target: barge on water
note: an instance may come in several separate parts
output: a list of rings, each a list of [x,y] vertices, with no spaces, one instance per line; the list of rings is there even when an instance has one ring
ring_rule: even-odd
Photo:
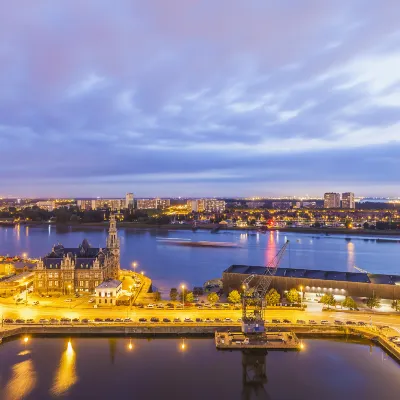
[[[302,349],[302,344],[294,332],[265,332],[258,334],[247,335],[241,332],[217,332],[215,334],[215,340],[216,348],[220,350],[231,350],[254,349],[279,350],[296,350],[298,351]]]
[[[160,238],[162,239],[158,239],[158,240],[163,242],[164,243],[181,246],[196,247],[214,247],[233,248],[238,247],[238,243],[226,242],[202,241],[196,241],[182,240],[170,239]]]

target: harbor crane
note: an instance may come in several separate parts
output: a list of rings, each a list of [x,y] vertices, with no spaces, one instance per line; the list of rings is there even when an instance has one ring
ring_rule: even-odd
[[[245,278],[242,284],[243,293],[242,298],[242,331],[245,333],[260,333],[264,331],[264,321],[266,305],[266,301],[265,298],[273,277],[276,273],[277,269],[284,254],[289,244],[287,240],[282,247],[272,260],[267,265],[262,275],[252,274]],[[257,279],[257,283],[252,287],[249,286],[254,279]]]

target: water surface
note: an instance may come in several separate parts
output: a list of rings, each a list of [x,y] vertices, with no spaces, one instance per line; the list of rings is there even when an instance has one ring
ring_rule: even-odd
[[[271,352],[267,354],[217,351],[212,339],[157,339],[153,340],[117,338],[110,339],[96,338],[72,338],[69,345],[67,339],[31,338],[27,344],[20,340],[4,343],[0,348],[0,400],[21,399],[48,399],[61,397],[67,399],[109,399],[118,398],[194,400],[199,399],[283,399],[287,400],[306,399],[364,399],[394,400],[399,398],[400,382],[400,366],[379,348],[366,343],[348,343],[340,341],[316,340],[304,340],[305,350],[301,352]]]

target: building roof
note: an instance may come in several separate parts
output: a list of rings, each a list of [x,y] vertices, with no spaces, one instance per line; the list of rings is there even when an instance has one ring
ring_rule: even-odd
[[[396,275],[374,274],[336,271],[314,270],[304,269],[278,268],[275,275],[279,277],[314,279],[330,281],[337,281],[357,283],[368,283],[394,285],[400,285],[400,276]],[[259,275],[265,274],[266,270],[266,267],[258,266],[232,265],[223,272],[225,273],[242,274],[248,275],[252,274]]]
[[[96,289],[117,288],[121,285],[122,285],[122,282],[118,280],[109,280],[103,282],[99,285],[96,288]]]
[[[60,269],[62,259],[67,256],[74,259],[75,263],[75,268],[80,269],[89,269],[97,258],[102,266],[106,256],[110,254],[109,248],[97,248],[91,247],[88,241],[85,238],[82,243],[76,248],[65,248],[62,244],[58,244],[53,247],[52,251],[43,258],[43,262],[46,269]]]

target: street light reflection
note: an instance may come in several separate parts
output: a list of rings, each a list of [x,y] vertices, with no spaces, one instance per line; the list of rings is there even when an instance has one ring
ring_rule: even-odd
[[[56,373],[51,391],[52,395],[59,396],[65,394],[70,387],[74,385],[77,381],[76,368],[75,370],[76,357],[74,349],[73,349],[71,340],[69,340],[67,344],[67,348],[62,354],[58,369]]]
[[[133,346],[131,338],[128,345],[128,349],[129,351],[133,349]]]
[[[18,363],[12,366],[12,375],[6,387],[5,394],[5,399],[20,399],[27,398],[35,386],[37,381],[36,374],[33,363],[31,359],[26,360]]]

